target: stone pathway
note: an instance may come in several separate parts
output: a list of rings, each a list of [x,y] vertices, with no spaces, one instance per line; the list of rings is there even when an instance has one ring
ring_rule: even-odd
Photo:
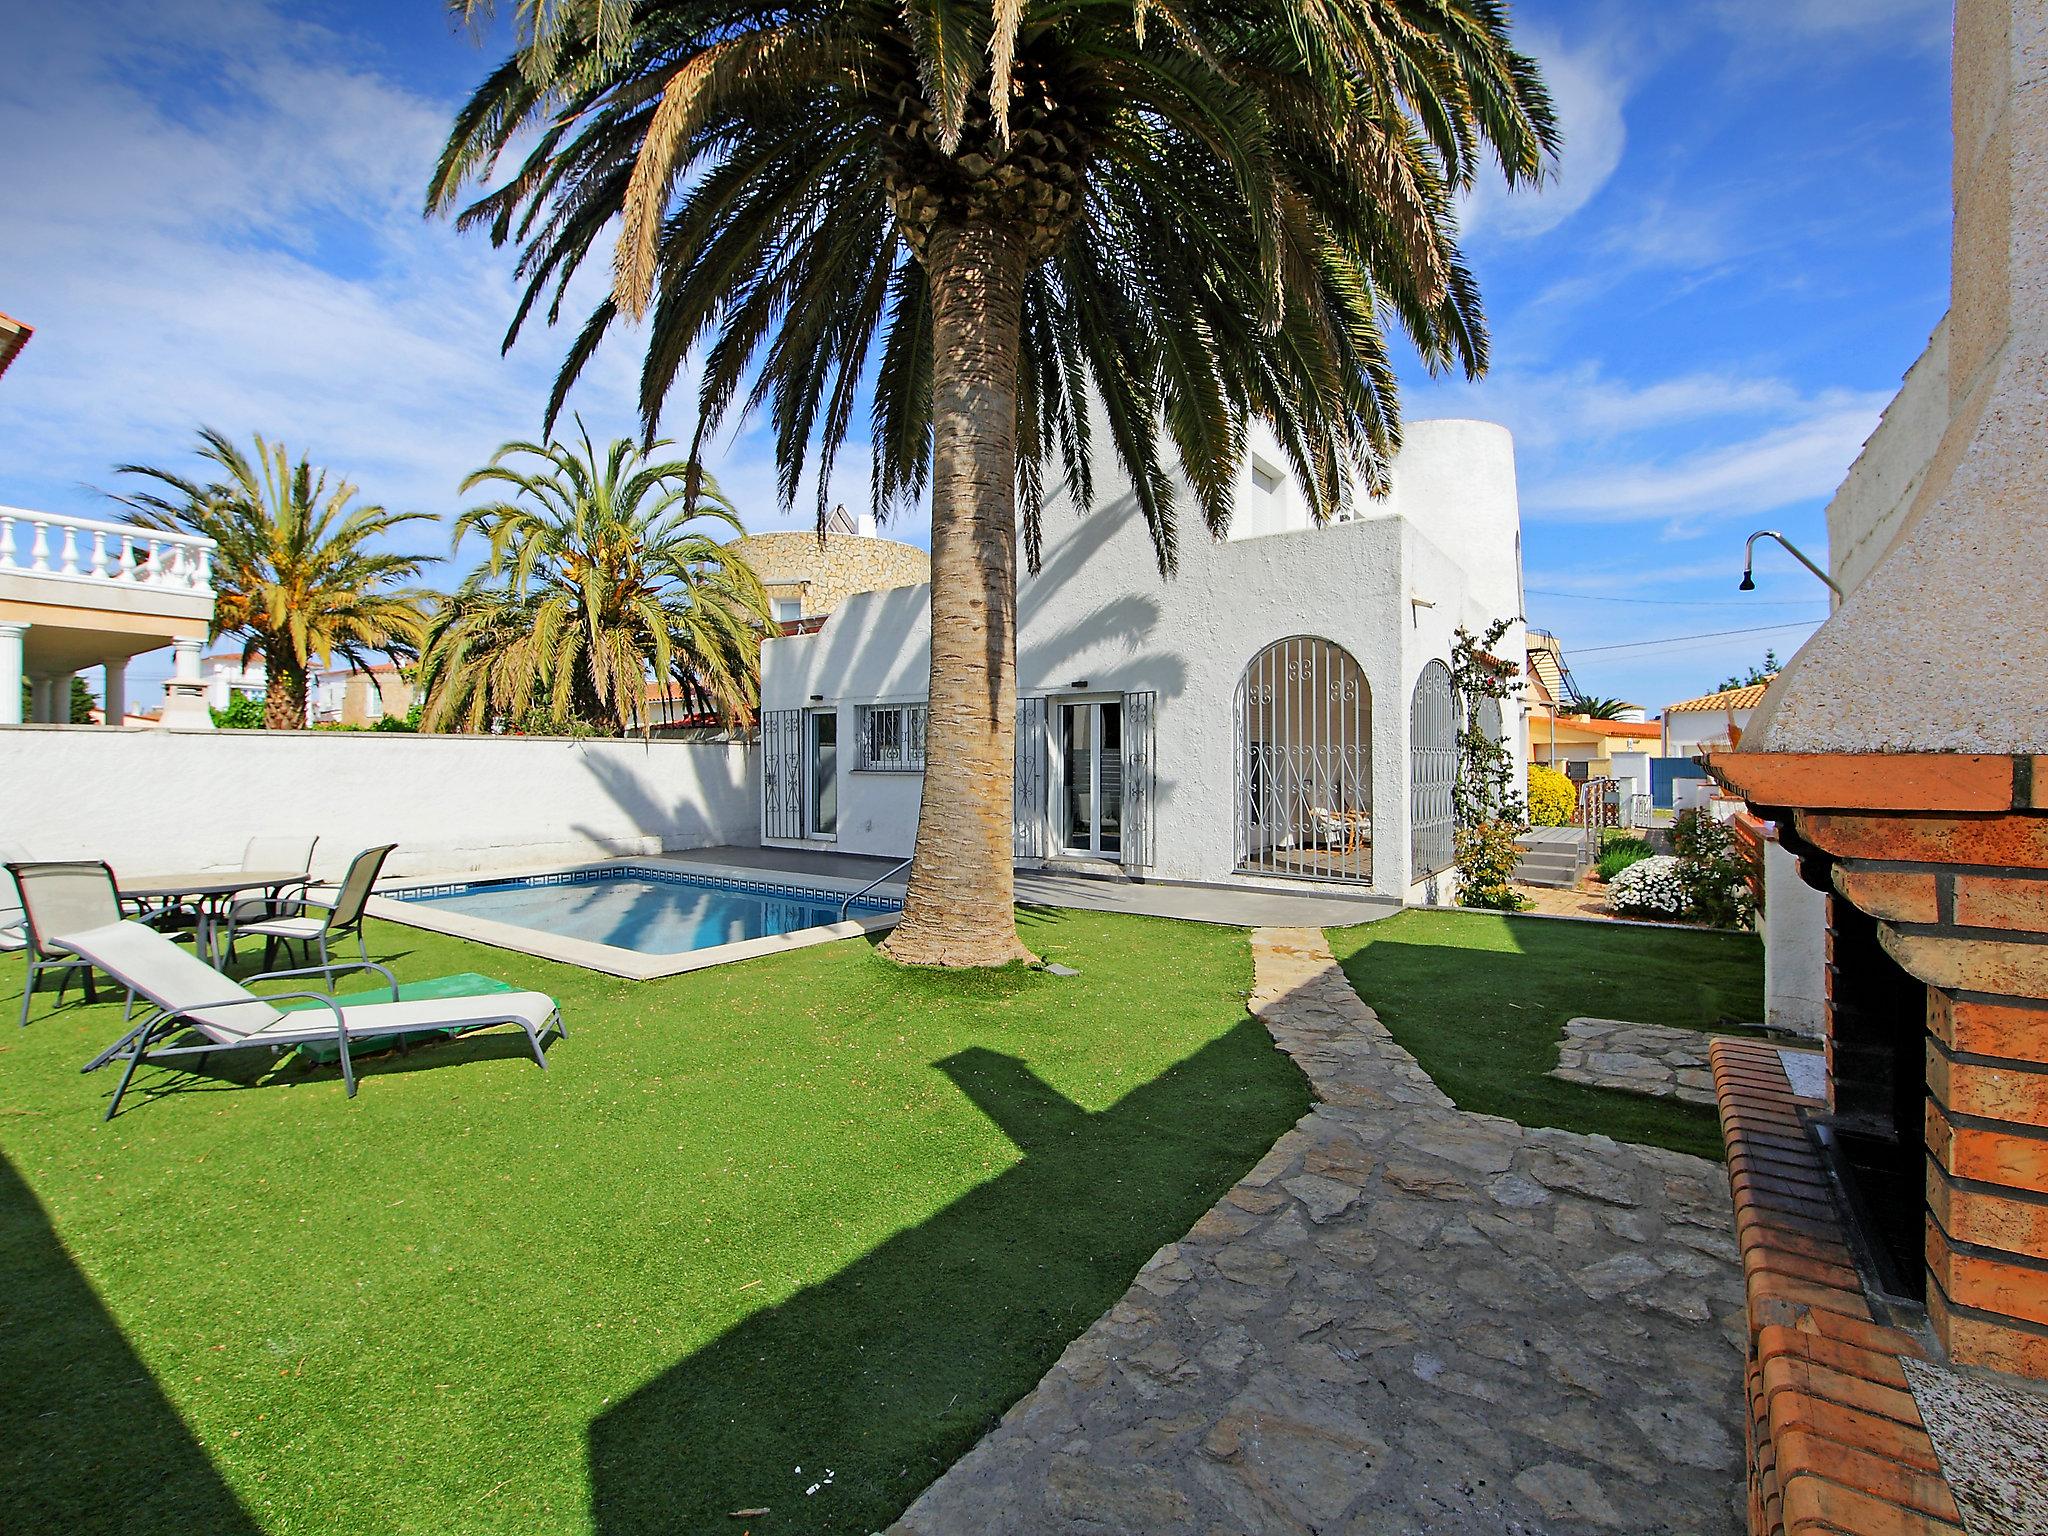
[[[1155,1254],[1124,1298],[1072,1345],[1035,1388],[891,1528],[907,1536],[994,1532],[1402,1533],[1739,1532],[1743,1520],[1741,1345],[1744,1303],[1725,1171],[1697,1158],[1459,1112],[1354,994],[1317,929],[1256,930],[1254,1011],[1310,1078],[1321,1102],[1182,1239]]]
[[[1560,1046],[1559,1065],[1548,1074],[1563,1080],[1591,1086],[1619,1089],[1655,1097],[1672,1097],[1691,1103],[1712,1106],[1715,1102],[1713,1079],[1708,1059],[1709,1036],[1691,1030],[1619,1020],[1582,1017],[1567,1021]]]

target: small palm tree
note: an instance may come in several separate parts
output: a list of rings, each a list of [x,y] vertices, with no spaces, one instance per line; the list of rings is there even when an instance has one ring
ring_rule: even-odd
[[[1620,720],[1626,711],[1636,707],[1627,701],[1617,698],[1588,697],[1580,699],[1570,712],[1588,719],[1612,721]]]
[[[256,435],[253,459],[217,430],[202,427],[200,454],[221,476],[206,483],[151,466],[123,464],[116,471],[155,480],[168,490],[115,497],[142,527],[199,534],[216,541],[213,569],[216,603],[211,634],[241,637],[246,658],[260,653],[266,670],[264,726],[288,730],[306,725],[309,669],[341,659],[352,669],[366,670],[379,655],[413,655],[420,641],[430,595],[410,583],[430,558],[368,547],[409,522],[433,519],[431,514],[354,503],[358,487],[313,468],[303,456],[294,464],[285,446]]]
[[[1381,490],[1400,436],[1391,329],[1400,328],[1428,368],[1481,372],[1488,347],[1477,287],[1458,249],[1454,200],[1490,158],[1512,184],[1540,176],[1558,139],[1536,64],[1511,45],[1504,0],[686,0],[517,0],[522,48],[492,72],[458,114],[429,190],[430,208],[450,209],[516,145],[527,153],[460,216],[522,249],[523,293],[507,345],[536,306],[553,321],[582,262],[612,244],[613,282],[566,353],[550,415],[613,327],[646,320],[640,410],[652,435],[672,384],[699,361],[698,441],[730,411],[770,405],[784,500],[792,499],[814,448],[820,495],[868,397],[878,512],[930,496],[932,570],[928,764],[905,912],[885,948],[906,962],[987,966],[1030,957],[1014,931],[1011,829],[1018,539],[1035,562],[1042,502],[1060,478],[1085,509],[1100,437],[1123,468],[1165,571],[1175,563],[1177,464],[1208,530],[1226,528],[1253,417],[1271,426],[1320,520],[1355,487]],[[489,10],[491,0],[449,0],[462,13]]]
[[[649,457],[672,443],[657,440],[645,454],[629,439],[614,439],[601,461],[586,431],[578,444],[509,442],[462,484],[464,493],[483,485],[508,487],[512,496],[465,510],[455,521],[455,546],[473,532],[488,540],[489,558],[442,607],[432,621],[421,664],[425,727],[482,730],[497,716],[520,720],[537,708],[558,728],[578,724],[618,733],[647,727],[650,679],[691,712],[714,713],[729,725],[750,725],[759,702],[759,642],[772,617],[766,595],[753,569],[705,530],[706,523],[744,533],[735,511],[693,461]]]

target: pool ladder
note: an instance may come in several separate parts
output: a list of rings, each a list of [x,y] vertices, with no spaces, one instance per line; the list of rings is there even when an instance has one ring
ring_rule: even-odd
[[[846,897],[841,904],[839,912],[839,921],[846,921],[851,907],[855,902],[911,865],[914,861],[914,855],[902,860],[858,890]]]

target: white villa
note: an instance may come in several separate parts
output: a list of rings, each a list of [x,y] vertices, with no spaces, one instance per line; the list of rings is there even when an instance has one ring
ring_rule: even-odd
[[[1047,498],[1043,569],[1020,582],[1015,847],[1020,867],[1074,862],[1161,881],[1323,882],[1413,902],[1449,900],[1455,716],[1448,662],[1459,625],[1476,633],[1523,612],[1518,508],[1511,434],[1490,422],[1443,420],[1409,424],[1389,493],[1318,529],[1271,440],[1248,455],[1229,537],[1215,542],[1184,520],[1177,575],[1162,579],[1135,498],[1105,479],[1094,511],[1081,516],[1063,490]],[[914,585],[850,596],[815,633],[775,638],[763,649],[762,842],[769,846],[908,857],[921,795],[929,653],[929,585]],[[1509,718],[1487,724],[1526,763],[1522,705],[1509,703]],[[1504,655],[1521,656],[1525,642],[1519,620],[1499,644]]]

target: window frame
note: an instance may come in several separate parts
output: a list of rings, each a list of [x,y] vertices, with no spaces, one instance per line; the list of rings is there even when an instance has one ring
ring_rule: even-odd
[[[929,705],[924,701],[878,702],[856,705],[856,730],[857,754],[853,771],[869,773],[924,773],[927,761],[926,736]],[[898,721],[891,733],[894,739],[888,752],[876,752],[875,722],[881,716],[893,716]]]

